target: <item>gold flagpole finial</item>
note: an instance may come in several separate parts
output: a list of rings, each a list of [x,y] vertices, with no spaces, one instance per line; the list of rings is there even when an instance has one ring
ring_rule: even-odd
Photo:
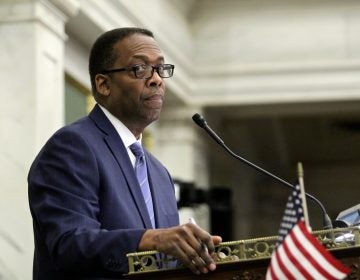
[[[304,172],[303,167],[301,162],[298,162],[297,165],[297,169],[298,177],[300,178],[304,178]]]

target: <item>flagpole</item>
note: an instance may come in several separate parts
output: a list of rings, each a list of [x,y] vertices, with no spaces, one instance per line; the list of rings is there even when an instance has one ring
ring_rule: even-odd
[[[304,178],[304,171],[301,162],[298,162],[297,167],[298,179],[300,188],[300,192],[302,203],[303,212],[304,216],[304,220],[305,224],[311,233],[311,227],[310,227],[308,211],[306,199],[305,195]]]

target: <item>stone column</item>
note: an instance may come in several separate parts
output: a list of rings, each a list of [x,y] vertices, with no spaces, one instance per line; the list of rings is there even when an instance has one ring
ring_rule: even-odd
[[[208,180],[206,162],[206,153],[205,146],[201,140],[201,133],[203,133],[197,125],[193,122],[191,118],[194,113],[200,111],[193,108],[185,107],[169,106],[164,109],[162,113],[160,122],[156,125],[156,134],[152,133],[155,140],[154,151],[162,162],[169,170],[173,177],[184,181],[193,182],[199,186],[207,186]]]
[[[0,2],[0,66],[0,92],[1,96],[0,113],[0,171],[0,279],[32,279],[33,237],[31,219],[27,198],[27,175],[30,165],[36,154],[49,136],[63,124],[64,114],[64,42],[67,38],[65,32],[65,24],[69,17],[75,15],[79,7],[77,0],[67,0],[37,1],[21,0],[15,1],[5,0]]]
[[[206,146],[202,137],[203,132],[192,120],[192,115],[196,112],[202,112],[197,108],[187,107],[183,105],[177,105],[173,104],[170,106],[165,106],[161,116],[161,120],[155,125],[149,133],[153,139],[153,152],[158,158],[168,169],[173,178],[189,183],[194,183],[195,187],[200,188],[207,189],[209,185],[207,166],[207,155]],[[208,230],[209,230],[209,213],[207,205],[202,204],[191,208],[181,209],[180,214],[180,219],[182,223],[187,222],[190,215],[194,217],[199,225]]]

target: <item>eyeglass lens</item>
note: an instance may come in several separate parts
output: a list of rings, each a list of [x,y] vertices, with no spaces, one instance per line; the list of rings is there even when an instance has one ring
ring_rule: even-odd
[[[157,73],[158,73],[160,77],[165,78],[171,77],[173,74],[173,66],[171,65],[165,65],[167,64],[163,65],[154,66],[148,65],[139,65],[134,68],[135,74],[137,78],[141,78],[144,79],[152,77],[154,69]]]

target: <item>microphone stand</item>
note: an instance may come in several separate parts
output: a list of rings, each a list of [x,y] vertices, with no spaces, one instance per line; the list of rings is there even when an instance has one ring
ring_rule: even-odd
[[[204,118],[200,115],[196,113],[192,118],[196,124],[202,128],[219,144],[232,156],[258,171],[268,176],[284,185],[289,188],[294,189],[294,186],[288,182],[278,177],[264,169],[260,167],[240,156],[231,151],[224,142],[207,124]],[[324,229],[333,229],[332,223],[330,218],[327,213],[323,205],[318,199],[311,195],[305,192],[306,197],[313,201],[321,208],[323,215],[323,221]]]

